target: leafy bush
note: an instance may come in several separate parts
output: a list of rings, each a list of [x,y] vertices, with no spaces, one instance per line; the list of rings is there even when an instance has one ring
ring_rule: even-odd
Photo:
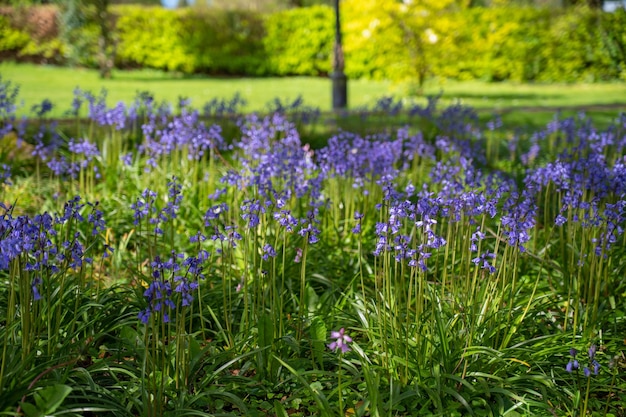
[[[267,33],[263,42],[268,54],[268,65],[271,72],[278,75],[317,75],[329,73],[331,69],[331,58],[334,39],[334,13],[331,7],[324,6],[315,6],[315,7],[295,9],[280,12],[269,15],[266,21],[266,27]]]
[[[11,22],[16,20],[6,16],[0,16],[0,52],[4,57],[20,61],[26,60],[35,62],[62,63],[65,48],[62,42],[57,38],[38,38],[35,33],[30,32],[28,27],[14,27]]]
[[[11,52],[19,50],[28,44],[30,40],[30,36],[24,32],[11,26],[9,18],[0,15],[0,52]]]
[[[65,62],[64,58],[66,53],[66,46],[60,39],[52,39],[52,40],[41,42],[37,42],[33,40],[29,41],[19,52],[19,57],[28,60],[33,60],[37,62],[43,62],[48,63],[61,64]]]
[[[188,10],[179,15],[183,30],[180,34],[181,39],[186,48],[187,53],[191,56],[196,71],[218,74],[228,74],[263,75],[267,73],[263,40],[265,32],[262,16],[257,13],[244,11],[213,10],[193,11]]]
[[[621,79],[626,79],[626,32],[624,29],[626,26],[626,9],[618,9],[616,12],[602,15],[602,25],[600,29],[600,36],[603,43],[603,48],[607,54],[611,57],[611,67]]]
[[[384,78],[393,79],[415,78],[422,73],[438,77],[466,80],[471,79],[529,81],[539,80],[552,81],[590,81],[615,79],[624,74],[626,59],[626,12],[605,13],[585,8],[577,8],[565,11],[526,7],[495,7],[453,11],[438,9],[431,10],[425,22],[424,15],[403,13],[402,6],[381,0],[356,1],[346,0],[344,4],[344,26],[346,62],[346,73],[352,77]]]
[[[543,58],[546,64],[539,78],[548,81],[595,81],[615,79],[619,77],[620,70],[625,64],[623,52],[625,19],[623,11],[614,15],[584,8],[580,8],[559,17],[549,29],[547,46],[543,51]],[[615,25],[621,20],[622,27]]]
[[[436,24],[441,34],[441,45],[433,59],[433,73],[440,77],[457,79],[510,80],[520,81],[534,79],[540,69],[541,63],[538,59],[541,46],[545,41],[545,34],[550,22],[550,13],[546,10],[534,8],[492,8],[488,9],[474,9],[460,13],[451,14]]]
[[[158,7],[147,8],[127,6],[116,9],[119,16],[117,22],[116,31],[118,38],[118,44],[116,54],[116,61],[119,66],[146,67],[174,71],[193,72],[195,69],[194,60],[183,41],[180,34],[184,31],[183,23],[180,17],[180,12],[163,9]]]
[[[212,10],[168,10],[160,8],[146,8],[133,6],[115,9],[119,15],[117,23],[117,32],[119,41],[117,51],[117,62],[119,66],[139,66],[188,73],[198,72],[255,75],[261,75],[265,73],[263,46],[264,27],[260,16],[251,12]]]

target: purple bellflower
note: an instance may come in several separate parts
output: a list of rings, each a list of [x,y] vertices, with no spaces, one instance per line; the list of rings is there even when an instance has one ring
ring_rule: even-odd
[[[350,351],[352,349],[348,346],[352,342],[352,338],[345,333],[345,329],[343,327],[338,331],[331,331],[331,337],[332,343],[328,344],[328,348],[334,351],[341,350],[341,353],[345,353]]]

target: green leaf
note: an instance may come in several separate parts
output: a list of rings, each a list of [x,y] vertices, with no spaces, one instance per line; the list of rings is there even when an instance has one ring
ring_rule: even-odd
[[[25,411],[28,416],[36,416],[49,415],[53,414],[62,403],[72,390],[72,388],[66,385],[60,384],[55,384],[44,388],[39,391],[34,393],[33,397],[37,406],[30,404],[22,404]]]
[[[319,297],[313,288],[309,286],[307,286],[305,296],[305,301],[309,314],[311,314],[315,312],[318,308],[319,301]]]
[[[268,372],[271,376],[271,354],[274,337],[274,323],[270,314],[264,313],[259,317],[258,328],[258,338],[259,350],[258,359],[262,378],[265,377],[265,372]]]
[[[25,416],[30,417],[41,417],[45,414],[43,412],[39,410],[36,406],[29,403],[20,403],[20,404]]]
[[[258,326],[258,341],[260,349],[271,347],[274,339],[274,327],[272,318],[270,314],[265,313],[260,316]]]
[[[276,415],[276,417],[289,417],[287,412],[283,405],[280,401],[276,400],[274,402],[274,408]]]
[[[310,333],[312,345],[312,355],[315,362],[323,369],[323,356],[325,349],[325,342],[327,334],[327,328],[324,322],[318,317],[314,317],[311,323],[310,329]]]
[[[323,388],[319,381],[309,383],[302,375],[286,362],[279,357],[274,355],[274,359],[277,361],[291,373],[304,387],[308,389],[319,408],[319,414],[323,417],[329,417],[333,415],[327,399],[322,392]]]

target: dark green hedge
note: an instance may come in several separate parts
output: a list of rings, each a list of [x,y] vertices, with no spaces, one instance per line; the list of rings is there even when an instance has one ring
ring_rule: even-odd
[[[454,13],[441,13],[429,19],[427,29],[431,42],[424,41],[423,26],[416,25],[411,38],[403,28],[411,27],[411,20],[399,24],[385,9],[356,7],[360,0],[345,0],[343,14],[345,62],[347,76],[398,80],[415,77],[421,72],[429,76],[456,79],[535,81],[592,81],[626,79],[626,12],[605,13],[584,8],[557,10],[518,7],[498,8],[476,8]],[[173,11],[158,7],[118,6],[112,9],[115,16],[116,65],[123,68],[144,67],[189,73],[265,76],[270,75],[324,75],[330,72],[334,33],[332,8],[324,6],[296,9],[265,15],[252,12],[186,9]],[[0,54],[4,57],[62,57],[64,47],[58,40],[36,39],[31,28],[19,26],[5,10],[0,18]],[[89,42],[97,41],[92,29],[86,28],[83,38]],[[93,67],[95,60],[84,56],[82,63]]]

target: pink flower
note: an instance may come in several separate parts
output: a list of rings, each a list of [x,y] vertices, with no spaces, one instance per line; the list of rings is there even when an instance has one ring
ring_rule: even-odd
[[[331,331],[331,339],[334,339],[328,346],[330,350],[336,351],[340,349],[343,354],[351,350],[348,344],[352,342],[352,338],[344,333],[346,329],[342,328],[338,331]]]

